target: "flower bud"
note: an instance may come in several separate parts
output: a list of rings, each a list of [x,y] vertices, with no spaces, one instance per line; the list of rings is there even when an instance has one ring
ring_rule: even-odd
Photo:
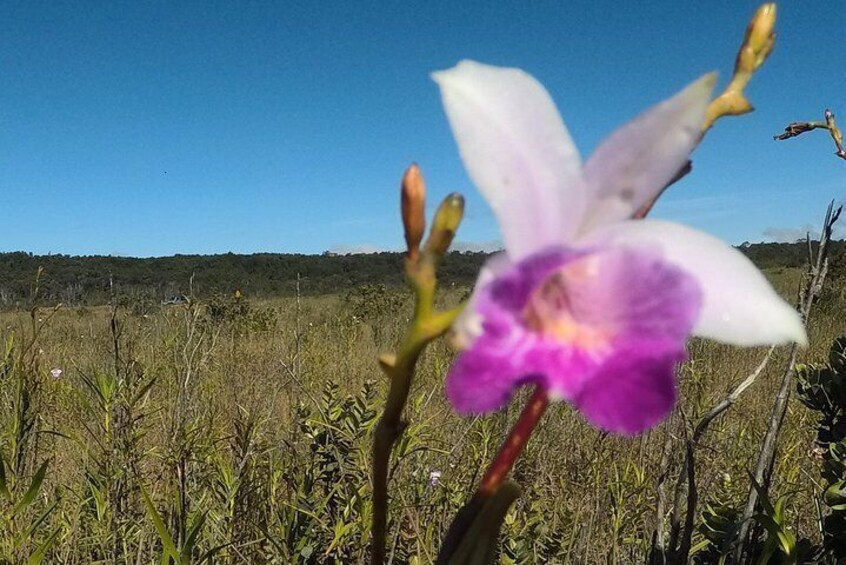
[[[412,164],[406,171],[403,178],[401,188],[401,212],[404,228],[404,233],[407,245],[408,257],[412,260],[416,259],[425,229],[425,184],[417,164]]]
[[[439,207],[434,217],[433,223],[429,237],[426,244],[426,250],[440,256],[446,253],[450,245],[460,223],[463,217],[464,203],[464,197],[457,193],[452,193],[446,197]]]
[[[750,72],[754,71],[762,64],[773,49],[775,38],[774,31],[777,10],[775,3],[766,3],[759,7],[749,24],[741,51],[748,49],[749,60],[743,61],[743,70]]]

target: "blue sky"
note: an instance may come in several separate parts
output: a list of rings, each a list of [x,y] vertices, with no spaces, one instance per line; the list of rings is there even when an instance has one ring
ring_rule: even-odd
[[[758,2],[637,2],[591,0],[562,2],[349,2],[98,2],[0,3],[0,251],[147,256],[181,253],[320,252],[325,250],[400,249],[402,239],[398,216],[398,181],[409,162],[418,161],[427,180],[432,209],[445,194],[458,190],[468,196],[467,215],[458,238],[467,245],[486,245],[499,239],[495,221],[464,172],[430,72],[452,66],[463,58],[527,69],[548,87],[584,156],[614,128],[709,70],[719,70],[722,85],[728,80],[744,27]],[[846,198],[846,164],[832,155],[833,147],[825,132],[814,132],[786,142],[771,140],[789,121],[819,119],[828,104],[846,120],[846,56],[841,39],[846,29],[846,5],[840,0],[779,3],[778,46],[747,92],[757,112],[719,122],[694,156],[694,173],[673,188],[655,210],[656,216],[689,223],[734,243],[784,237],[818,223],[827,200]]]

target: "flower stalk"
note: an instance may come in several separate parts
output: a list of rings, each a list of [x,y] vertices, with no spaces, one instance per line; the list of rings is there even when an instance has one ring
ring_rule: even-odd
[[[523,409],[517,421],[500,448],[496,456],[488,468],[478,488],[478,493],[484,495],[491,495],[497,491],[507,477],[529,440],[549,405],[549,397],[544,389],[537,387]]]
[[[762,66],[772,51],[776,37],[774,31],[777,12],[776,3],[767,3],[760,6],[750,21],[743,41],[738,52],[731,81],[722,94],[712,101],[707,111],[703,131],[710,129],[718,118],[728,115],[740,115],[753,111],[753,106],[745,96],[744,91],[755,71]]]
[[[390,456],[393,447],[407,426],[403,416],[418,359],[427,345],[447,331],[461,310],[461,306],[445,311],[436,311],[434,302],[437,285],[436,268],[449,247],[463,215],[463,198],[456,194],[449,195],[438,209],[427,241],[422,251],[419,247],[425,226],[425,184],[417,166],[413,165],[405,172],[401,193],[401,208],[406,240],[408,245],[405,266],[406,278],[415,295],[415,314],[396,354],[383,354],[379,359],[380,366],[389,378],[389,392],[383,413],[376,427],[373,451],[373,507],[371,561],[372,565],[382,565],[386,559],[386,540],[389,502],[388,491]]]

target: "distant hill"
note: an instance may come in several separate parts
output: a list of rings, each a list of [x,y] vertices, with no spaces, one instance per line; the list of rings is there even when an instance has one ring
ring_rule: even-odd
[[[402,285],[402,253],[381,253],[354,255],[253,254],[249,255],[224,254],[207,256],[185,255],[157,258],[134,258],[103,256],[74,256],[56,255],[38,256],[23,252],[0,253],[0,306],[8,308],[26,306],[37,269],[42,267],[41,297],[44,304],[62,302],[70,305],[101,304],[108,302],[110,276],[120,294],[159,300],[188,293],[190,280],[194,276],[194,293],[203,296],[233,292],[237,288],[250,297],[290,296],[295,293],[299,273],[301,293],[308,295],[341,292],[366,284]],[[761,268],[802,267],[807,254],[806,245],[801,243],[776,243],[745,244],[739,248]],[[452,252],[445,259],[440,274],[442,284],[471,285],[480,267],[489,254],[476,252]],[[846,241],[834,242],[833,256],[846,251]]]

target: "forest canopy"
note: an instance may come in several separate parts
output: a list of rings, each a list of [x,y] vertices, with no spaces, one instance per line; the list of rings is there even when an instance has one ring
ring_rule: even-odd
[[[343,292],[366,284],[403,285],[403,253],[393,252],[341,255],[331,254],[315,255],[262,253],[258,254],[182,255],[152,258],[100,256],[36,255],[24,252],[0,253],[0,307],[23,307],[28,301],[39,267],[43,269],[40,284],[40,300],[46,304],[61,302],[70,305],[92,305],[108,303],[111,280],[119,293],[159,300],[190,293],[193,275],[193,293],[202,296],[233,293],[237,289],[250,298],[266,298],[295,295],[298,281],[303,296]],[[807,243],[797,242],[745,244],[739,248],[761,269],[803,267],[807,256]],[[471,286],[477,273],[489,254],[478,252],[453,252],[446,255],[440,273],[441,284]],[[833,242],[832,257],[836,259],[846,248],[846,241]]]

